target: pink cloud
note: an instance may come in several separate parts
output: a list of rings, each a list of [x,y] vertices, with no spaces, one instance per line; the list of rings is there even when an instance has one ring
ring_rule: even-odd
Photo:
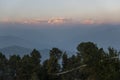
[[[22,19],[24,20],[19,20],[18,23],[29,24],[38,24],[43,23],[47,23],[47,20],[39,19]]]
[[[71,19],[61,18],[52,18],[48,20],[48,23],[51,24],[62,24],[66,23],[71,22]]]
[[[83,20],[82,23],[83,24],[94,24],[96,22],[94,20],[90,19],[85,19],[87,20]]]
[[[8,23],[11,22],[9,18],[4,18],[0,20],[0,22],[4,23]]]
[[[69,21],[69,19],[61,18],[57,18],[45,19],[41,19],[37,18],[39,19],[29,19],[21,20],[20,23],[29,24],[39,24],[43,23],[48,24],[61,24],[65,23]]]

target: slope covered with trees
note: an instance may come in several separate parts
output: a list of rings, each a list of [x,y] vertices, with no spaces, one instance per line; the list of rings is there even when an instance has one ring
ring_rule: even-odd
[[[50,58],[41,63],[41,56],[40,52],[35,49],[29,54],[25,55],[22,57],[21,57],[18,55],[11,55],[9,59],[3,54],[5,53],[0,53],[0,80],[119,80],[120,78],[120,65],[119,52],[116,50],[112,48],[108,48],[108,51],[104,51],[104,49],[102,48],[98,48],[97,45],[91,42],[81,42],[77,47],[77,54],[70,57],[69,58],[66,52],[64,52],[57,48],[52,48],[49,53]]]

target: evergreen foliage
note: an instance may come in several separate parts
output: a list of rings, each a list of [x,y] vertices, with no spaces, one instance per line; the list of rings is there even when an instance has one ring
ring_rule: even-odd
[[[97,45],[92,42],[81,42],[77,47],[77,54],[70,57],[69,58],[66,52],[62,52],[60,49],[56,48],[52,48],[49,53],[50,57],[42,63],[41,62],[41,56],[40,52],[35,49],[29,54],[25,55],[22,57],[21,57],[18,55],[11,55],[9,59],[7,59],[5,55],[2,53],[0,53],[0,80],[120,80],[120,65],[119,52],[113,48],[109,47],[108,50],[109,51],[104,51],[104,49],[102,48],[98,48]],[[87,65],[86,66],[79,68],[79,67],[83,65]],[[62,63],[61,61],[62,59]],[[59,74],[60,73],[62,74]]]

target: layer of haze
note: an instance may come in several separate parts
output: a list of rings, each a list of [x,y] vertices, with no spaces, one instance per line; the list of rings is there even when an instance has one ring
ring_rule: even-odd
[[[74,25],[70,24],[58,25],[38,25],[20,24],[0,24],[0,48],[1,48],[14,45],[21,46],[29,48],[46,49],[50,49],[53,47],[57,47],[61,49],[72,51],[75,51],[78,44],[81,42],[91,41],[96,43],[101,47],[107,48],[110,46],[114,47],[118,49],[120,49],[120,36],[119,38],[120,30],[120,25],[106,25],[108,24],[100,25],[82,25],[78,24]]]

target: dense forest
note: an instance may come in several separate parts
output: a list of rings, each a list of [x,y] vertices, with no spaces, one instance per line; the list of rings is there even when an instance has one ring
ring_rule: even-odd
[[[49,53],[50,58],[41,63],[41,57],[40,52],[39,52],[35,49],[29,54],[25,55],[22,57],[21,57],[18,55],[12,55],[8,58],[3,54],[5,53],[0,53],[0,80],[120,80],[120,65],[119,52],[113,48],[109,47],[108,50],[104,50],[103,48],[98,48],[96,44],[92,42],[81,42],[77,47],[77,53],[74,55],[70,57],[68,57],[68,53],[64,52],[57,48],[52,48]]]

